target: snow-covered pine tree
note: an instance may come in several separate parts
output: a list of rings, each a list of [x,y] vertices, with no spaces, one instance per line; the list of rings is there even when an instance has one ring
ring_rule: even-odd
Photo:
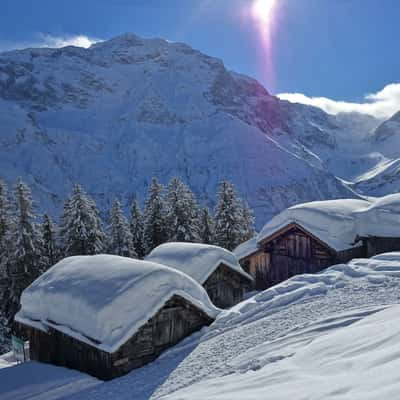
[[[116,199],[110,211],[108,233],[108,252],[112,254],[126,257],[137,258],[137,254],[134,247],[132,233],[131,233],[129,224],[121,208],[121,203]]]
[[[241,204],[242,212],[242,233],[241,242],[244,242],[252,238],[253,238],[256,233],[254,226],[255,220],[253,212],[249,207],[247,202],[242,200]]]
[[[227,181],[223,181],[218,192],[218,199],[215,211],[214,223],[215,225],[215,242],[216,244],[229,250],[232,250],[242,242],[243,232],[243,217],[242,206],[238,198],[233,184]]]
[[[7,311],[6,307],[9,294],[10,283],[7,271],[9,260],[9,253],[10,247],[8,243],[10,232],[11,223],[10,206],[7,193],[7,186],[4,181],[0,180],[0,329],[3,325],[3,337],[6,329],[5,324]],[[2,332],[0,331],[0,351],[2,347]],[[5,338],[3,344],[5,343]]]
[[[206,207],[200,210],[200,234],[201,242],[207,244],[214,244],[214,225],[212,217],[210,212],[208,208]]]
[[[44,214],[43,219],[41,226],[41,230],[43,242],[43,249],[44,255],[48,261],[48,268],[54,265],[58,260],[59,254],[57,242],[57,228],[51,219],[48,214]]]
[[[83,255],[92,255],[102,253],[105,249],[106,241],[98,211],[94,201],[84,192],[80,185],[75,185],[72,193],[65,202],[60,233],[61,237],[63,256]]]
[[[8,271],[10,283],[10,294],[8,299],[7,314],[7,318],[12,318],[19,307],[19,302],[22,291],[40,275],[46,268],[48,262],[43,253],[43,242],[40,231],[36,222],[37,217],[34,213],[31,192],[29,188],[22,180],[18,180],[13,191],[13,197],[12,218],[8,244],[9,242],[10,250],[8,260]]]
[[[169,182],[166,200],[167,198],[167,221],[169,232],[169,241],[182,242],[197,242],[201,241],[200,237],[199,210],[194,194],[180,179],[175,177]]]
[[[135,198],[132,202],[130,214],[130,230],[132,234],[134,247],[139,258],[143,258],[145,254],[143,243],[143,217],[136,199]]]
[[[0,179],[0,280],[6,276],[7,255],[8,251],[7,240],[11,223],[10,209],[10,205],[8,199],[7,190],[7,186],[4,181]],[[1,292],[0,297],[1,299]]]
[[[146,255],[154,248],[168,240],[168,232],[166,220],[166,211],[165,202],[163,196],[163,187],[158,182],[156,178],[153,178],[147,199],[145,203],[143,233],[143,243]]]

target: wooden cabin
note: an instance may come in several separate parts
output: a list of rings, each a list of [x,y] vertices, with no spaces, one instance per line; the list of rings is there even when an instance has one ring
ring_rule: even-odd
[[[346,262],[354,258],[364,257],[365,253],[363,246],[358,246],[339,251],[336,250],[304,228],[296,223],[290,223],[273,234],[259,242],[263,256],[264,264],[258,264],[259,268],[256,271],[256,281],[259,288],[267,288],[288,279],[294,275],[306,273],[317,273],[329,266],[333,265],[337,263]]]
[[[400,203],[400,195],[391,195],[372,203],[363,200],[345,199],[306,203],[295,206],[283,211],[266,224],[258,236],[240,245],[234,252],[245,271],[249,273],[254,279],[255,289],[262,290],[281,282],[294,275],[306,273],[316,273],[329,266],[339,263],[345,263],[354,258],[370,257],[374,255],[386,252],[400,250],[400,211],[387,211],[393,209],[393,203]]]
[[[243,270],[234,254],[229,251],[217,246],[194,243],[167,243],[159,246],[152,251],[145,259],[162,264],[180,271],[190,276],[205,288],[213,304],[220,308],[228,308],[242,301],[244,292],[253,286],[253,278]]]
[[[101,255],[95,256],[70,257],[61,261],[34,282],[22,295],[22,306],[15,318],[14,334],[29,341],[30,359],[79,370],[104,380],[115,378],[155,360],[164,350],[174,345],[187,336],[212,322],[219,311],[211,303],[204,289],[192,279],[169,268],[149,262],[129,259],[115,256]],[[40,296],[40,303],[34,301]]]

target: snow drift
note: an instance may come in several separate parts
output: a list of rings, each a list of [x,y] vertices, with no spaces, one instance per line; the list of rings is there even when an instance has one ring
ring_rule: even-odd
[[[181,296],[206,313],[210,318],[215,318],[219,311],[211,302],[203,287],[188,276],[178,271],[155,263],[108,255],[97,255],[93,256],[77,256],[64,259],[51,268],[28,287],[23,293],[21,299],[21,309],[15,317],[16,321],[44,330],[49,326],[108,352],[114,352],[124,343],[144,324],[174,295]]]

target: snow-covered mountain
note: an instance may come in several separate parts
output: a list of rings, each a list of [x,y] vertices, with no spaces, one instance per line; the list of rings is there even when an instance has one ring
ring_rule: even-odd
[[[223,179],[231,179],[255,211],[259,225],[281,209],[298,202],[321,199],[357,196],[347,183],[389,158],[371,152],[370,132],[379,122],[359,116],[331,116],[316,108],[282,101],[271,95],[255,80],[227,70],[221,61],[203,54],[184,44],[157,39],[143,39],[131,34],[126,34],[85,49],[74,47],[58,49],[28,49],[0,54],[0,172],[10,183],[21,175],[32,187],[42,209],[58,210],[73,183],[80,182],[104,210],[117,194],[126,205],[134,193],[142,200],[153,175],[165,183],[175,174],[184,179],[194,190],[202,203],[211,206],[218,183]]]

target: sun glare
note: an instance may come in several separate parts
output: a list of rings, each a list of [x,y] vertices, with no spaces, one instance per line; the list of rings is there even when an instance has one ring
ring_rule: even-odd
[[[255,0],[253,4],[253,15],[255,18],[260,20],[265,23],[269,23],[271,19],[274,9],[276,1],[277,0]]]

